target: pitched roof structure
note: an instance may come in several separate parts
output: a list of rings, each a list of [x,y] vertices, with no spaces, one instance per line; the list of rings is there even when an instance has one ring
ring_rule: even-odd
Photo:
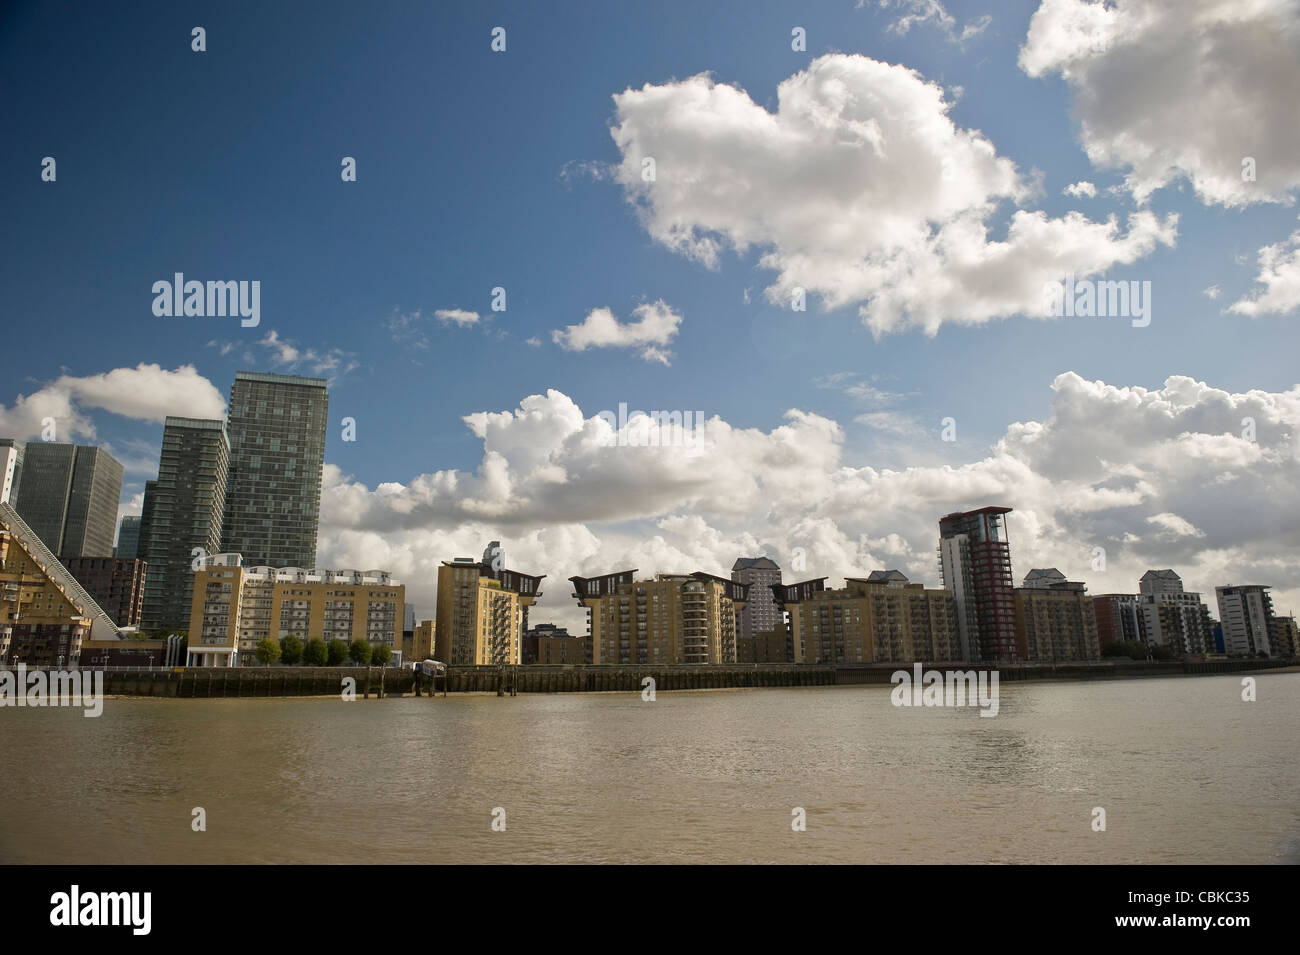
[[[11,534],[36,566],[77,610],[81,615],[91,619],[90,640],[124,639],[119,629],[91,596],[9,503],[0,502],[0,530]]]

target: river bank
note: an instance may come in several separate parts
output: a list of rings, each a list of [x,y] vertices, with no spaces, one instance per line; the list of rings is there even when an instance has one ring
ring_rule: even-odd
[[[656,693],[694,690],[863,685],[887,685],[899,669],[911,672],[913,665],[896,663],[859,666],[792,665],[780,664],[692,666],[573,666],[451,667],[433,683],[408,669],[391,667],[266,667],[105,670],[103,691],[105,695],[180,698],[250,698],[354,695],[359,699],[451,693],[485,693],[501,695],[566,693],[643,692],[653,687]],[[999,682],[1088,681],[1140,678],[1300,671],[1300,665],[1287,661],[1225,659],[1189,662],[1115,661],[1061,664],[922,664],[925,670],[997,671]]]

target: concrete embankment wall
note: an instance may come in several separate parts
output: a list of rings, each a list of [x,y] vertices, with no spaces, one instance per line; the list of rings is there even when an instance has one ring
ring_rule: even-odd
[[[641,692],[645,677],[653,678],[656,692],[734,688],[890,684],[892,674],[901,669],[912,670],[907,664],[844,666],[765,664],[704,666],[590,666],[452,667],[437,682],[436,691],[503,693],[612,692]],[[342,694],[345,678],[354,680],[357,699],[430,692],[427,678],[417,686],[414,671],[400,668],[329,667],[241,667],[237,668],[194,668],[104,672],[105,694],[183,698],[329,696]],[[1095,664],[926,664],[924,670],[998,670],[1000,682],[1050,679],[1081,680],[1262,671],[1295,665],[1287,661],[1214,660],[1197,662],[1108,662]]]
[[[1081,680],[1230,673],[1282,668],[1292,665],[1289,661],[1271,660],[1225,660],[1192,662],[1172,661],[1163,662],[1122,660],[1093,663],[1073,663],[1051,664],[1038,663],[1006,664],[968,663],[925,664],[922,670],[997,670],[999,682],[1037,680]],[[875,664],[867,666],[837,667],[836,685],[867,684],[889,684],[893,673],[901,669],[913,671],[908,664]]]
[[[396,668],[330,668],[294,667],[242,668],[186,668],[174,670],[106,671],[104,675],[104,693],[114,695],[196,698],[215,697],[271,697],[337,695],[343,692],[345,678],[355,679],[357,697],[378,696],[382,690],[385,695],[401,695],[412,690],[414,675],[412,671]]]
[[[656,691],[753,687],[812,686],[834,685],[835,669],[828,666],[797,666],[776,664],[755,666],[592,666],[523,666],[505,673],[503,687],[508,692],[513,685],[519,692],[561,692],[642,691],[645,677],[653,678]],[[449,669],[447,689],[452,692],[495,692],[501,679],[496,667],[454,667]]]
[[[599,666],[535,666],[501,669],[497,667],[450,667],[437,681],[436,690],[454,692],[563,692],[642,691],[644,677],[654,678],[656,691],[750,687],[823,686],[835,684],[835,668],[818,666],[763,665],[757,666],[643,667]],[[400,668],[235,667],[105,672],[104,693],[116,695],[192,698],[321,696],[341,694],[346,678],[354,679],[357,698],[412,694],[416,689],[414,672]],[[426,695],[430,690],[428,679],[421,681],[419,692]]]

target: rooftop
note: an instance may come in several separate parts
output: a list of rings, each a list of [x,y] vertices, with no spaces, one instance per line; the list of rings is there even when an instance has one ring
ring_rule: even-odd
[[[738,558],[732,568],[733,571],[748,569],[781,570],[780,566],[766,556],[759,557],[745,558],[746,557]]]
[[[279,384],[298,385],[298,386],[326,388],[328,384],[328,379],[258,372],[238,371],[235,376],[235,381],[242,380]]]

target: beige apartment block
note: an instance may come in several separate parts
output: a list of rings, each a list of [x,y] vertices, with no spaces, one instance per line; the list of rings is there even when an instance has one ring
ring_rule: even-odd
[[[414,629],[411,639],[403,638],[403,659],[408,662],[419,662],[433,657],[436,625],[434,620],[425,620],[419,622]]]
[[[527,610],[541,594],[539,588],[542,577],[498,568],[490,561],[477,561],[471,558],[458,558],[439,566],[434,658],[452,665],[515,665],[521,663],[522,632],[527,626]]]
[[[401,629],[406,589],[385,570],[305,570],[297,568],[244,567],[240,554],[218,554],[205,559],[194,577],[187,664],[191,666],[230,666],[251,660],[259,642],[268,637],[295,636],[305,644],[312,638],[350,642],[358,639],[396,651],[401,649]]]
[[[897,570],[874,572],[866,578],[847,578],[843,589],[826,589],[822,578],[774,588],[778,602],[789,615],[795,662],[814,663],[945,662],[960,660],[955,601],[951,592],[911,583]]]
[[[1268,622],[1270,642],[1274,655],[1286,659],[1295,658],[1300,652],[1300,629],[1294,616],[1272,616]]]
[[[1091,598],[1082,592],[1075,593],[1019,589],[1015,590],[1015,616],[1017,633],[1021,636],[1025,660],[1040,662],[1055,662],[1098,659],[1101,655],[1094,608]]]
[[[701,572],[689,574],[660,574],[651,580],[636,580],[634,569],[591,578],[572,577],[575,598],[588,610],[593,664],[720,664],[737,662],[737,612],[744,606],[749,585]]]
[[[1027,660],[1039,662],[1055,662],[1099,659],[1100,643],[1094,603],[1082,582],[1067,581],[1062,573],[1054,568],[1032,569],[1024,580],[1024,586],[1015,590],[1015,624],[1020,653]]]

